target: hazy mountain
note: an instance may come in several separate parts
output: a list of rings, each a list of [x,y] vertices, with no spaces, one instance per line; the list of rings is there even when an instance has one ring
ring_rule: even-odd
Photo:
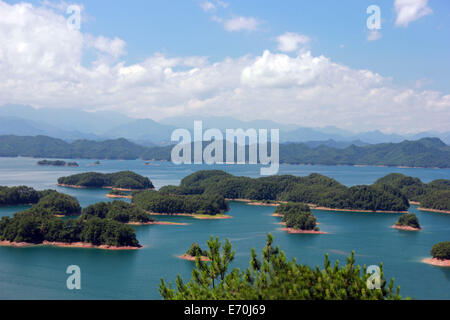
[[[86,112],[79,109],[69,109],[47,108],[36,109],[30,106],[20,105],[12,105],[11,104],[0,107],[0,117],[15,117],[57,127],[69,131],[76,131],[84,133],[91,133],[99,135],[113,128],[133,121],[134,120],[122,114],[113,112]]]
[[[154,143],[155,144],[166,144],[170,142],[172,132],[177,128],[169,125],[161,124],[150,119],[142,119],[140,120],[136,120],[131,122],[114,128],[104,133],[105,136],[113,138],[124,138],[129,139],[135,141],[139,141],[146,145]]]

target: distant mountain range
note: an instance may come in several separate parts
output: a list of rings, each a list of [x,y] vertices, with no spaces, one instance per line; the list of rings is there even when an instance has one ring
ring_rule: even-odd
[[[280,163],[299,164],[344,165],[370,165],[450,168],[450,147],[437,138],[425,138],[417,141],[404,141],[400,143],[389,143],[360,146],[352,145],[345,148],[336,148],[324,145],[313,147],[303,143],[280,144]],[[170,161],[172,146],[146,147],[129,141],[123,138],[103,141],[79,140],[70,143],[63,140],[44,136],[28,137],[7,135],[9,136],[0,136],[0,157],[15,157],[20,156],[40,158],[79,159],[119,159],[132,160],[137,159]]]
[[[416,140],[426,137],[438,137],[446,144],[450,144],[450,131],[445,133],[433,132],[425,132],[404,136],[396,134],[386,134],[379,131],[356,133],[330,126],[321,128],[308,128],[293,124],[282,124],[267,120],[257,120],[246,122],[230,117],[218,117],[188,116],[167,118],[157,122],[151,119],[134,119],[117,112],[88,112],[72,109],[52,109],[48,108],[36,109],[30,106],[16,105],[5,105],[0,108],[0,135],[42,135],[56,137],[69,141],[81,139],[99,140],[123,138],[147,146],[170,144],[171,133],[178,128],[192,129],[195,120],[202,120],[204,128],[233,129],[241,128],[246,130],[250,128],[263,129],[280,129],[280,142],[305,142],[309,145],[324,145],[339,148],[344,148],[352,145],[363,146],[368,144],[387,143],[391,142],[396,143],[406,140]]]

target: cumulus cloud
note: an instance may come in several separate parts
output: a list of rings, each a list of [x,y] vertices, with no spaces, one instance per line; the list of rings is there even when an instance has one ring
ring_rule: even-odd
[[[206,11],[210,11],[215,9],[216,7],[216,5],[209,1],[204,1],[199,4],[203,11],[204,9],[205,13]]]
[[[278,50],[285,52],[292,52],[298,50],[299,46],[301,45],[305,45],[310,42],[310,38],[307,36],[296,33],[288,32],[286,32],[278,37],[277,39],[278,45]]]
[[[256,31],[261,22],[257,19],[253,17],[249,17],[239,16],[238,17],[234,17],[229,19],[224,20],[220,19],[217,19],[218,22],[222,22],[223,26],[224,26],[225,30],[233,32],[236,31]]]
[[[450,95],[418,88],[400,88],[392,84],[391,80],[368,70],[353,69],[335,62],[324,56],[315,56],[307,51],[302,51],[294,56],[266,51],[258,56],[246,56],[213,62],[204,57],[171,57],[156,53],[139,63],[129,65],[124,60],[125,43],[119,40],[91,36],[76,30],[68,30],[64,17],[49,9],[35,7],[23,3],[10,5],[0,0],[0,40],[0,103],[29,104],[38,107],[71,108],[77,107],[88,111],[109,110],[124,112],[134,117],[160,119],[165,117],[186,114],[198,114],[222,116],[232,116],[250,120],[255,118],[268,119],[307,126],[320,126],[333,125],[354,130],[368,130],[375,129],[400,132],[433,130],[448,130],[450,115]],[[112,59],[100,59],[97,63],[87,66],[82,62],[86,50],[96,50],[99,55],[110,55]]]
[[[428,0],[395,0],[394,6],[397,14],[396,22],[396,26],[407,27],[410,23],[419,19],[424,16],[428,15],[432,13],[432,9],[428,5]]]
[[[370,30],[367,37],[367,40],[371,42],[371,41],[375,41],[381,38],[382,36],[382,34],[377,30]]]

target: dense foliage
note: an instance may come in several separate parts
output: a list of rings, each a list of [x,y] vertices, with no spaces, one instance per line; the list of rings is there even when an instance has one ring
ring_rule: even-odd
[[[399,143],[387,143],[364,146],[357,146],[353,145],[343,149],[326,146],[311,147],[302,143],[280,144],[280,163],[303,164],[344,165],[376,165],[450,168],[450,148],[437,138],[425,138],[417,141],[406,141]],[[69,143],[59,139],[44,136],[24,137],[8,135],[10,136],[0,136],[0,157],[12,157],[23,156],[41,158],[46,157],[50,158],[83,159],[116,159],[133,160],[138,159],[170,161],[171,157],[172,146],[154,147],[150,148],[135,144],[125,139],[121,139],[102,141],[79,140]]]
[[[143,189],[153,189],[154,187],[151,181],[147,178],[130,171],[124,171],[120,172],[107,174],[92,172],[77,174],[67,177],[62,177],[58,179],[58,184],[71,185],[95,188],[108,187],[128,189],[134,189],[138,190]]]
[[[449,260],[450,258],[450,241],[446,242],[442,242],[435,245],[433,247],[431,251],[431,254],[433,257],[434,258],[442,260]]]
[[[319,229],[316,225],[317,221],[314,215],[310,212],[301,211],[297,209],[292,209],[286,212],[283,217],[283,222],[285,222],[287,228],[298,230],[312,230],[319,231]]]
[[[46,209],[50,212],[55,215],[65,216],[78,215],[81,213],[81,207],[77,199],[71,196],[64,194],[56,192],[50,192],[49,194],[41,198],[35,206]]]
[[[288,212],[292,210],[297,210],[303,212],[311,212],[311,211],[310,207],[306,204],[300,203],[294,203],[290,202],[288,203],[284,203],[278,206],[276,209],[275,213],[282,215],[284,215]]]
[[[450,211],[450,190],[432,190],[422,197],[421,203],[421,207],[429,209],[438,210]]]
[[[72,219],[64,220],[56,218],[51,212],[46,209],[40,207],[36,207],[25,211],[15,214],[13,218],[3,217],[0,221],[0,241],[22,242],[36,244],[40,244],[46,241],[50,242],[75,243],[79,242],[88,243],[95,245],[123,246],[140,247],[134,231],[131,227],[115,221],[107,219],[102,219],[95,217],[85,221],[81,219]]]
[[[403,214],[403,215],[399,217],[398,221],[396,223],[397,226],[406,226],[414,228],[421,229],[421,227],[418,219],[416,215],[411,213],[407,213],[409,214]]]
[[[228,204],[222,196],[216,194],[208,195],[175,195],[153,191],[145,191],[134,193],[132,203],[147,211],[157,213],[175,214],[179,213],[198,214],[216,215],[228,210]]]
[[[207,255],[207,251],[202,250],[199,245],[198,243],[193,243],[189,249],[187,250],[186,255],[193,257],[200,256],[205,256]]]
[[[28,205],[35,204],[43,197],[51,193],[56,192],[51,190],[37,191],[30,187],[24,186],[10,187],[0,186],[0,206],[24,205]]]
[[[323,270],[317,268],[313,269],[307,266],[299,264],[294,260],[289,261],[281,250],[273,245],[273,238],[269,234],[265,248],[262,252],[262,260],[258,259],[254,249],[252,250],[250,265],[246,270],[234,269],[229,271],[229,264],[234,260],[235,254],[229,241],[227,239],[223,248],[218,240],[212,238],[207,242],[208,246],[207,256],[210,262],[202,262],[198,256],[196,262],[196,267],[193,271],[191,280],[186,284],[179,275],[176,281],[176,290],[162,280],[159,289],[163,298],[170,300],[326,300],[369,300],[400,299],[398,287],[395,292],[393,279],[388,286],[383,276],[383,268],[380,264],[381,274],[380,289],[368,289],[368,282],[370,275],[366,273],[366,268],[355,265],[354,253],[347,259],[346,265],[340,267],[337,261],[333,267],[326,256]]]
[[[150,218],[148,214],[142,209],[133,204],[128,203],[123,201],[114,201],[112,202],[102,202],[91,205],[83,209],[81,218],[87,220],[93,217],[104,219],[108,219],[124,223],[136,222],[137,223],[146,223],[154,221],[154,220]]]
[[[199,171],[183,179],[179,187],[171,186],[162,189],[163,193],[178,194],[201,194],[206,195],[219,194],[228,199],[272,200],[307,203],[330,208],[381,211],[406,211],[409,207],[408,199],[397,189],[386,185],[380,184],[368,186],[357,186],[349,188],[341,184],[335,180],[319,174],[312,174],[306,177],[299,177],[284,175],[259,178],[255,179],[247,177],[236,177],[222,171]]]

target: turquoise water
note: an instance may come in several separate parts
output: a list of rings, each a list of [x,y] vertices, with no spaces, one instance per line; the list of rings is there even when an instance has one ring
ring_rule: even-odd
[[[222,239],[229,238],[237,252],[233,267],[247,268],[251,248],[262,249],[267,233],[273,233],[276,242],[289,257],[311,266],[322,265],[325,253],[329,253],[331,259],[343,262],[353,249],[356,253],[357,263],[371,265],[383,261],[386,278],[394,277],[403,295],[419,299],[450,299],[450,269],[434,267],[421,263],[422,259],[428,257],[431,246],[439,241],[450,241],[450,215],[420,212],[415,206],[410,209],[419,217],[424,230],[417,233],[404,232],[388,228],[398,219],[398,214],[315,212],[322,230],[330,233],[325,235],[289,235],[280,230],[279,219],[271,216],[274,208],[249,206],[239,203],[231,203],[230,220],[197,220],[186,217],[165,217],[160,220],[191,223],[187,226],[145,226],[135,227],[138,239],[146,247],[137,251],[106,251],[90,249],[54,248],[46,247],[18,248],[0,247],[0,299],[160,299],[158,288],[160,277],[173,282],[178,274],[189,280],[194,263],[178,259],[177,256],[184,253],[192,242],[199,242],[204,248],[206,239],[212,234]],[[258,166],[175,166],[169,163],[156,162],[150,166],[145,166],[143,161],[101,161],[101,166],[87,167],[89,160],[75,160],[80,164],[80,168],[39,167],[35,165],[37,159],[20,158],[14,159],[0,158],[0,185],[27,185],[40,189],[51,188],[77,197],[83,207],[101,201],[108,201],[105,190],[82,190],[56,187],[56,179],[61,176],[87,171],[111,172],[121,170],[131,170],[149,177],[158,188],[168,184],[177,184],[184,176],[201,169],[223,169],[237,175],[257,177],[260,172]],[[279,173],[303,176],[313,172],[318,172],[334,178],[347,185],[368,184],[391,172],[398,172],[421,178],[425,182],[437,179],[450,179],[450,170],[335,166],[282,166]],[[82,276],[82,290],[72,292],[66,288],[66,268],[70,265],[80,265]],[[0,216],[11,215],[28,207],[0,207]]]

